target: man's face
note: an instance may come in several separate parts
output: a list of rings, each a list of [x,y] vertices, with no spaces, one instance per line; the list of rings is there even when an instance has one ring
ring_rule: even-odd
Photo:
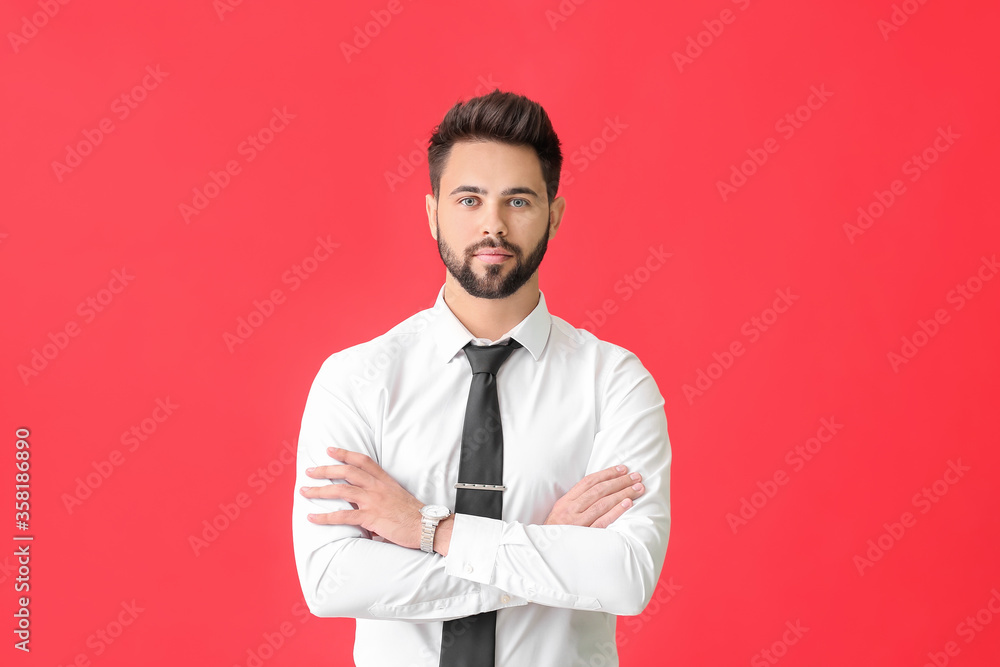
[[[470,295],[478,298],[501,299],[512,295],[534,276],[545,253],[549,237],[554,235],[559,223],[563,204],[562,198],[557,198],[550,209],[539,159],[532,148],[492,142],[458,142],[453,146],[441,176],[438,201],[428,194],[428,216],[433,216],[432,235],[436,238],[440,255],[449,272]]]

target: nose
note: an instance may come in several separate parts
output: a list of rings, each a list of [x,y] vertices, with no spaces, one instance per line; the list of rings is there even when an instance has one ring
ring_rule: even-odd
[[[503,215],[502,209],[495,203],[484,207],[482,223],[482,232],[484,236],[493,236],[498,237],[505,236],[507,232],[507,225]]]

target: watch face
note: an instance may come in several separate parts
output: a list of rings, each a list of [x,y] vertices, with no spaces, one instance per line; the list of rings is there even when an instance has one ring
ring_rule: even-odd
[[[447,507],[439,505],[427,505],[420,511],[426,517],[434,519],[443,519],[450,515],[450,511]]]

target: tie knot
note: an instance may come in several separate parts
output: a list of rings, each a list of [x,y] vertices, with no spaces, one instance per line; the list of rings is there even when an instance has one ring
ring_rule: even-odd
[[[463,347],[472,368],[473,374],[488,373],[495,376],[502,365],[514,350],[523,346],[511,337],[509,344],[501,344],[486,346],[478,346],[470,342]]]

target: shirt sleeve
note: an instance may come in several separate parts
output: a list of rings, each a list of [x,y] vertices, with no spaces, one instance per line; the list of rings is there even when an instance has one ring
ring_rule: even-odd
[[[307,519],[308,513],[321,513],[354,508],[347,500],[307,498],[298,493],[301,487],[344,482],[311,478],[304,473],[308,467],[340,464],[329,456],[326,448],[334,446],[366,454],[379,463],[374,433],[351,389],[352,373],[335,354],[327,360],[312,383],[304,409],[298,443],[292,522],[294,556],[304,598],[312,614],[322,617],[343,617],[424,622],[453,619],[501,608],[525,605],[528,601],[506,593],[495,586],[448,575],[445,571],[444,557],[382,541],[360,526],[314,524]]]
[[[556,525],[532,525],[464,514],[456,515],[444,571],[455,577],[494,586],[529,602],[558,607],[595,610],[621,615],[639,615],[651,599],[665,558],[670,526],[669,480],[671,453],[663,399],[652,377],[634,354],[618,347],[621,353],[606,377],[598,429],[586,472],[588,474],[622,463],[642,474],[645,492],[608,528]]]

